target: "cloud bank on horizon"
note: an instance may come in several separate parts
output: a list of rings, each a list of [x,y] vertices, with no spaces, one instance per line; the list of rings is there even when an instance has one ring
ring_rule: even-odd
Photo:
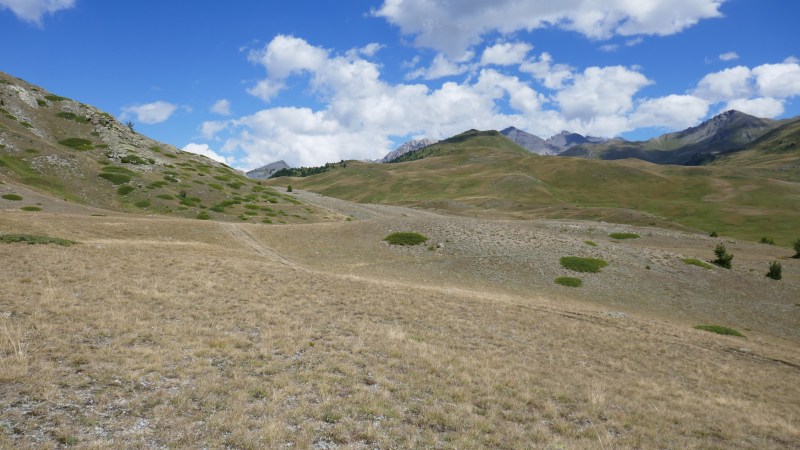
[[[334,48],[300,33],[272,33],[262,45],[250,44],[242,53],[242,63],[261,70],[260,78],[243,81],[244,85],[228,86],[261,103],[256,107],[215,85],[216,100],[195,107],[195,115],[206,114],[196,122],[196,133],[184,136],[182,147],[247,170],[281,159],[295,166],[310,166],[343,159],[377,159],[408,138],[444,138],[471,128],[496,129],[514,126],[546,138],[563,130],[609,137],[651,128],[663,132],[691,127],[710,116],[731,108],[760,117],[779,117],[800,93],[800,64],[792,54],[754,64],[740,63],[740,48],[717,48],[705,58],[730,67],[709,69],[688,84],[664,89],[669,77],[639,65],[639,61],[612,57],[655,40],[670,40],[706,23],[726,20],[722,8],[728,0],[608,0],[600,3],[594,0],[498,0],[491,2],[480,0],[375,0],[373,7],[359,13],[373,21],[380,21],[391,31],[353,48]],[[0,0],[0,8],[8,8],[22,20],[40,25],[44,16],[76,5],[74,0]],[[170,101],[122,105],[121,116],[146,124],[171,123],[181,107]],[[569,48],[554,48],[540,33],[589,42],[602,57],[577,66]],[[666,54],[677,65],[683,64],[680,54]]]

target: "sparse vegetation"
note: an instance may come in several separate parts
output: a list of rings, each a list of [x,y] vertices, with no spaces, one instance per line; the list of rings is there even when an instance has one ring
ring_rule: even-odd
[[[57,95],[47,95],[43,97],[50,101],[55,102],[59,102],[63,101],[68,100],[68,98],[59,96]]]
[[[578,272],[596,273],[601,271],[600,270],[608,265],[608,263],[602,259],[567,256],[560,259],[561,264],[564,268]]]
[[[151,206],[151,202],[149,200],[145,199],[143,200],[141,200],[134,202],[134,206],[141,208],[147,208]]]
[[[778,261],[773,261],[770,265],[766,276],[774,280],[781,280],[782,276],[782,266]]]
[[[582,285],[582,281],[580,278],[568,277],[559,277],[555,279],[555,283],[561,285],[569,287],[579,287]]]
[[[5,194],[1,196],[0,197],[6,200],[15,201],[19,201],[23,200],[23,197],[17,194]]]
[[[0,237],[0,242],[5,243],[24,243],[32,245],[39,244],[43,245],[48,244],[53,244],[63,246],[70,246],[77,243],[71,240],[41,235],[21,234],[2,234]]]
[[[202,220],[209,220],[210,218],[209,212],[203,211],[199,213],[198,213],[196,217],[197,219]]]
[[[75,121],[79,123],[88,123],[88,121],[85,117],[79,116],[71,112],[60,112],[55,115],[57,116],[64,119]]]
[[[585,244],[591,246],[596,247],[598,244],[593,241],[589,240],[584,241]]]
[[[746,337],[742,334],[734,329],[722,326],[714,325],[698,325],[694,328],[701,330],[712,332],[717,334],[734,336],[739,337]]]
[[[412,232],[396,232],[391,234],[384,238],[384,242],[385,241],[392,245],[397,245],[406,246],[422,244],[428,240],[428,238],[420,233]]]
[[[770,245],[775,245],[774,241],[772,238],[768,237],[762,237],[758,243]]]
[[[800,237],[793,242],[793,248],[796,254],[791,257],[795,259],[800,259]]]
[[[31,206],[25,206],[20,209],[23,211],[27,211],[32,212],[41,211],[42,209],[41,207],[35,206],[29,205]]]
[[[631,239],[635,239],[640,237],[639,235],[635,233],[621,232],[617,232],[615,233],[611,233],[609,236],[614,239],[620,240]]]
[[[174,200],[175,197],[169,194],[159,194],[155,196],[157,197],[156,198],[167,200]]]
[[[714,252],[717,258],[711,262],[716,265],[727,269],[731,269],[732,263],[733,255],[727,252],[725,245],[720,242],[715,248]]]
[[[124,156],[119,160],[123,163],[131,164],[136,165],[141,165],[154,164],[156,161],[152,158],[148,158],[146,159],[134,154],[129,154]]]
[[[682,260],[685,264],[697,266],[706,269],[711,269],[712,267],[711,265],[705,262],[698,259],[692,258],[684,258],[686,259],[682,259]]]

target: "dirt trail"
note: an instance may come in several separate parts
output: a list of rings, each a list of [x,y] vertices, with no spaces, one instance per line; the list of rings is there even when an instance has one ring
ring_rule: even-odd
[[[270,248],[266,246],[253,237],[247,230],[234,223],[226,223],[220,222],[220,226],[228,232],[237,240],[253,250],[260,255],[267,259],[297,270],[307,270],[306,268],[284,257]]]

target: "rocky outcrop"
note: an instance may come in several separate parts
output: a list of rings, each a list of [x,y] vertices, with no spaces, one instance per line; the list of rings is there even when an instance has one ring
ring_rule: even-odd
[[[386,163],[394,160],[403,155],[437,143],[439,141],[431,139],[425,138],[420,140],[412,140],[403,144],[393,151],[389,153],[377,162]]]
[[[554,155],[560,152],[559,148],[552,145],[543,139],[537,136],[511,126],[499,132],[504,136],[531,152],[541,155]]]
[[[292,168],[282,160],[281,160],[266,165],[248,172],[247,171],[245,175],[249,178],[254,179],[267,179],[273,176],[277,172],[283,169],[287,169]]]

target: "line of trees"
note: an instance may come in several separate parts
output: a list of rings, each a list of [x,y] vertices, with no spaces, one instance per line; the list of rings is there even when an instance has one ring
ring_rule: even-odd
[[[305,177],[320,174],[336,168],[347,168],[347,162],[343,160],[337,163],[327,163],[323,166],[313,167],[285,168],[277,171],[269,178],[288,177]]]

